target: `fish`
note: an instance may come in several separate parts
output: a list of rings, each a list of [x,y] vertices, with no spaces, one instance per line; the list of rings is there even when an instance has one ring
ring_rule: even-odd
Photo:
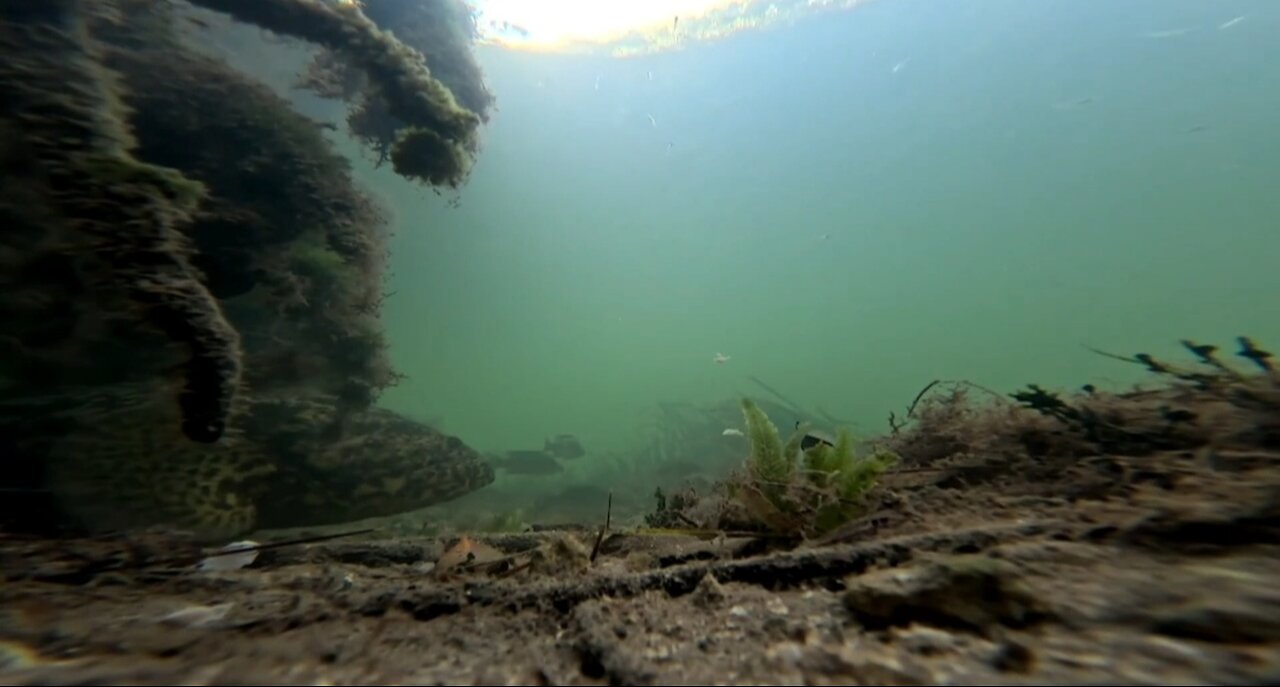
[[[539,450],[510,450],[501,455],[489,454],[485,456],[494,468],[504,470],[510,474],[529,475],[549,475],[563,472],[564,468],[556,461],[555,457],[545,451]]]
[[[744,436],[744,433],[740,430],[736,428],[727,428],[722,431],[722,436]]]
[[[717,364],[723,364],[729,361],[731,357],[718,352],[711,359]]]
[[[585,455],[585,451],[579,440],[571,434],[559,434],[551,439],[545,439],[543,452],[560,459],[576,459]]]
[[[805,432],[800,443],[800,450],[807,451],[819,445],[835,446],[835,437],[828,433],[820,430],[810,429]],[[801,430],[801,423],[797,422],[795,426],[797,430]]]

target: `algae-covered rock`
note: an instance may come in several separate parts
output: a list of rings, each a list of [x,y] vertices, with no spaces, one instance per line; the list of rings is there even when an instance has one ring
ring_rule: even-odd
[[[0,345],[0,447],[6,450],[0,482],[22,473],[22,487],[43,487],[87,526],[186,523],[213,536],[253,526],[387,515],[447,500],[491,482],[493,473],[461,440],[372,407],[381,391],[395,382],[378,318],[384,292],[386,216],[354,182],[348,161],[337,154],[322,128],[254,78],[195,48],[175,3],[133,0],[17,0],[0,5],[0,218],[7,227],[0,239],[0,312],[7,324]],[[368,97],[395,118],[393,129],[430,133],[446,142],[429,149],[413,144],[399,153],[438,184],[456,186],[469,166],[479,115],[457,105],[448,87],[433,78],[422,57],[353,9],[318,0],[275,0],[268,2],[201,2],[282,33],[318,41],[369,75]],[[323,406],[326,412],[290,423],[288,433],[257,416],[284,401]]]
[[[139,158],[126,120],[128,113],[116,75],[102,63],[102,47],[92,34],[92,10],[105,7],[89,0],[15,1],[0,6],[0,120],[3,187],[20,191],[0,197],[0,216],[7,226],[0,243],[0,280],[5,281],[0,311],[6,323],[4,363],[0,367],[6,404],[27,399],[34,405],[99,384],[142,378],[166,378],[172,382],[185,436],[207,444],[222,437],[237,394],[241,373],[240,339],[192,264],[193,249],[182,231],[205,194],[205,187],[176,170]],[[29,415],[20,407],[6,417],[16,425]]]

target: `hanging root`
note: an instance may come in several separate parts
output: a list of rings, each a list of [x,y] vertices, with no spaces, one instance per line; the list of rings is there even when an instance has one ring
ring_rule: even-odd
[[[42,248],[70,260],[83,287],[84,297],[122,309],[127,318],[140,319],[187,348],[189,356],[181,368],[185,386],[179,397],[185,435],[196,442],[212,443],[223,435],[241,375],[239,335],[226,321],[189,262],[189,249],[176,226],[186,221],[204,196],[204,188],[170,169],[144,164],[130,154],[135,145],[124,124],[125,115],[112,73],[102,66],[85,21],[88,13],[110,9],[99,0],[5,0],[0,8],[0,126],[21,136],[7,142],[9,157],[24,159],[32,186],[40,186],[45,207],[32,209],[15,200],[0,199],[0,212],[17,223],[5,230],[45,239]],[[6,258],[27,269],[47,256],[32,246],[11,245]],[[123,304],[111,301],[113,293],[124,296]],[[148,352],[138,352],[143,364]]]
[[[351,122],[360,137],[384,139],[397,174],[437,185],[456,187],[465,179],[478,146],[475,133],[481,122],[480,116],[458,105],[451,90],[432,75],[421,53],[381,30],[355,6],[339,6],[317,0],[192,0],[193,3],[279,34],[296,37],[337,52],[363,70],[374,86]],[[371,114],[383,106],[395,122],[387,126]]]

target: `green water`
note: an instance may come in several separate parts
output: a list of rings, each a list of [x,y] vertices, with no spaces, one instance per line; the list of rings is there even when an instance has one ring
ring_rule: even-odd
[[[746,379],[754,374],[801,402],[853,420],[862,433],[879,432],[931,378],[967,379],[1006,393],[1032,381],[1054,388],[1127,385],[1148,379],[1142,370],[1095,355],[1082,346],[1181,357],[1180,337],[1234,346],[1237,334],[1280,347],[1276,303],[1280,288],[1280,134],[1280,4],[1270,0],[883,0],[803,24],[650,58],[623,60],[479,51],[500,110],[485,130],[485,148],[457,209],[381,170],[363,176],[395,207],[397,232],[385,320],[396,366],[409,377],[382,402],[417,417],[435,419],[480,449],[536,448],[553,432],[574,432],[591,451],[633,447],[643,414],[659,400],[709,402],[758,389]]]

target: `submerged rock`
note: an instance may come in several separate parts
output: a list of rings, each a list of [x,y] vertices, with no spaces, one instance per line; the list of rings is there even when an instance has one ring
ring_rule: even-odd
[[[1047,606],[1022,587],[1015,577],[1015,569],[1008,563],[981,555],[966,555],[932,560],[922,565],[884,570],[865,574],[852,581],[844,597],[845,605],[867,629],[879,629],[916,623],[965,629],[986,635],[997,625],[1023,627],[1050,616]]]

